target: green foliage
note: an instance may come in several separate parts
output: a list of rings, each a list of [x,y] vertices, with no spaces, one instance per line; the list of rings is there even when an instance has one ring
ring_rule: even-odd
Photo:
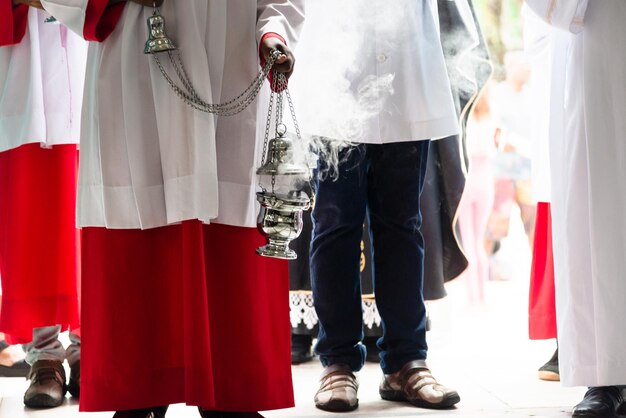
[[[477,14],[494,62],[496,69],[495,78],[503,78],[502,65],[506,52],[512,50],[518,50],[523,48],[523,39],[522,34],[523,20],[521,14],[523,0],[474,0],[474,4],[476,8]]]

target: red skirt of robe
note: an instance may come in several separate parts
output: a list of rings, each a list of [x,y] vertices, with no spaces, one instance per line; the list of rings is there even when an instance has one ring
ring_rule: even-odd
[[[7,334],[7,340],[12,343],[23,343],[32,341],[32,328],[60,324],[64,330],[77,328],[79,324],[78,278],[79,264],[79,232],[76,228],[76,189],[78,158],[77,145],[58,145],[48,149],[41,148],[40,144],[28,144],[0,153],[0,275],[2,283],[2,304],[0,316],[0,332]]]
[[[116,230],[101,228],[83,228],[83,268],[82,309],[81,411],[123,410],[178,403],[201,406],[207,409],[230,411],[256,411],[291,407],[294,403],[291,376],[287,262],[259,257],[253,250],[264,242],[256,229],[186,221],[181,224],[146,230]]]
[[[555,297],[555,286],[552,241],[552,229],[550,209],[550,204],[540,202],[537,207],[537,212],[531,271],[529,307],[529,335],[530,339],[536,340],[557,338]]]

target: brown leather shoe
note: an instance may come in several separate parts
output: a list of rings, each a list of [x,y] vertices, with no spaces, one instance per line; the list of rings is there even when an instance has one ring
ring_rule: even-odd
[[[442,409],[451,407],[461,400],[457,392],[437,383],[427,366],[425,360],[416,360],[405,364],[401,370],[391,375],[385,375],[379,389],[379,392],[383,400],[407,402],[419,407],[434,409]]]
[[[31,383],[24,396],[24,403],[27,407],[34,408],[49,408],[56,407],[62,404],[66,393],[65,380],[65,371],[61,362],[57,361],[43,360],[39,360],[32,365],[29,377]]]
[[[150,408],[131,410],[118,411],[114,414],[113,418],[164,418],[169,405],[161,406]]]
[[[333,412],[345,412],[355,410],[358,406],[358,400],[357,396],[358,386],[358,381],[356,376],[348,366],[343,364],[336,364],[326,367],[320,378],[320,387],[314,398],[315,406],[320,409]]]

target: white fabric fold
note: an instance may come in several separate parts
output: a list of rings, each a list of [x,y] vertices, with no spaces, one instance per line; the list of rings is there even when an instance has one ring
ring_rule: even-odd
[[[28,13],[27,33],[19,44],[0,47],[0,139],[0,153],[30,143],[40,143],[45,147],[63,144],[75,144],[79,141],[82,99],[87,55],[87,43],[60,24],[44,22],[50,15],[46,12],[31,8]]]
[[[554,27],[574,33],[578,33],[582,31],[584,26],[584,19],[589,0],[525,0],[527,5],[536,13],[538,17]]]

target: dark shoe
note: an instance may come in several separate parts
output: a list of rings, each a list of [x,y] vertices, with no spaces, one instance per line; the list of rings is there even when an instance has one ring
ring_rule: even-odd
[[[376,363],[380,363],[380,350],[377,345],[378,337],[365,337],[363,340],[363,344],[365,345],[367,354],[366,355],[366,362]]]
[[[313,359],[312,348],[312,336],[308,335],[300,335],[292,334],[291,341],[292,341],[291,352],[291,361],[292,365],[296,365],[308,362]]]
[[[80,360],[73,365],[70,366],[70,376],[68,386],[68,390],[70,394],[74,397],[78,398],[80,395]]]
[[[358,406],[358,399],[357,395],[358,387],[358,381],[356,376],[348,366],[343,364],[335,364],[325,368],[320,379],[320,387],[314,398],[314,402],[316,407],[322,410],[333,412],[346,412],[355,410]]]
[[[16,362],[9,366],[5,365],[0,365],[0,377],[28,377],[30,371],[30,367],[24,360],[16,361]],[[0,340],[0,352],[10,347],[4,340]]]
[[[10,366],[0,365],[0,377],[20,377],[27,378],[30,372],[30,366],[23,360],[21,360]]]
[[[65,380],[66,380],[65,371],[61,362],[57,361],[39,360],[32,365],[29,377],[31,383],[24,396],[24,403],[27,407],[34,408],[49,408],[56,407],[62,404],[66,393]]]
[[[168,405],[162,406],[150,408],[132,410],[118,411],[114,414],[113,418],[164,418],[167,410],[169,406]]]
[[[460,401],[460,397],[456,391],[439,384],[434,378],[423,360],[416,360],[406,364],[400,371],[390,375],[385,375],[379,389],[380,396],[385,400],[407,402],[419,407],[434,409],[442,409],[451,407]]]
[[[549,381],[560,381],[559,367],[558,354],[558,347],[553,355],[551,359],[541,367],[540,367],[538,371],[538,375],[539,379]]]
[[[581,402],[573,408],[572,417],[599,418],[609,418],[616,417],[616,412],[620,406],[624,401],[621,395],[621,390],[615,386],[605,386],[603,387],[593,387],[589,388]]]

